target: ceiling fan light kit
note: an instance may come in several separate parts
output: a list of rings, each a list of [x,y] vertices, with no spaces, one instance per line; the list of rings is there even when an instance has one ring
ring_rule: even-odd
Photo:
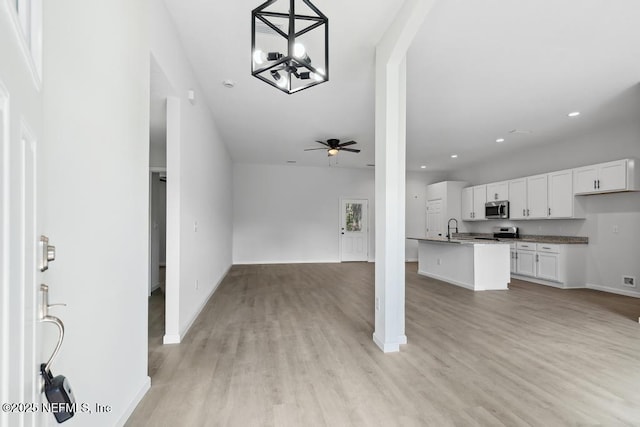
[[[328,18],[308,0],[269,0],[252,11],[251,57],[252,61],[252,75],[270,85],[288,94],[292,94],[328,81],[329,77],[328,26]]]
[[[340,143],[340,139],[328,139],[326,142],[322,141],[315,141],[318,143],[323,145],[325,147],[319,148],[315,148],[305,149],[304,151],[326,150],[329,157],[335,156],[341,151],[346,151],[355,153],[359,153],[361,151],[359,149],[347,148],[345,147],[357,144],[357,141],[351,141]]]

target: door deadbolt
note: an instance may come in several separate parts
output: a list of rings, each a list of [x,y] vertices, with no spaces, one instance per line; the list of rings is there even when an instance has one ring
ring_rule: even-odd
[[[42,251],[40,266],[40,271],[43,272],[47,270],[49,262],[54,261],[55,259],[55,250],[56,252],[55,246],[49,245],[49,240],[47,236],[41,235],[40,240]]]

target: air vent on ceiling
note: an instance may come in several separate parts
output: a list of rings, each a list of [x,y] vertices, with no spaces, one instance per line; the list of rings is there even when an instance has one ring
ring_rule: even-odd
[[[262,22],[256,22],[255,27],[256,33],[259,33],[271,35],[276,35],[279,34],[270,27]],[[279,30],[283,31],[283,26],[274,24],[274,26],[278,28]]]
[[[529,130],[524,130],[514,129],[508,132],[511,134],[530,134],[533,132]]]

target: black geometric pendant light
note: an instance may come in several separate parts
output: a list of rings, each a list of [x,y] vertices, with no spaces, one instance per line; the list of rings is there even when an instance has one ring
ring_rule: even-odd
[[[328,81],[329,75],[328,30],[328,18],[308,0],[269,0],[252,11],[252,39],[251,44],[252,66],[252,75],[286,93],[291,94]]]

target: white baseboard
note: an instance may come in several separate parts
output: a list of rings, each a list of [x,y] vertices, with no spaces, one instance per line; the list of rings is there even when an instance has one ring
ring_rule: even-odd
[[[181,340],[181,336],[177,334],[167,335],[166,333],[163,337],[163,345],[172,344],[180,344]]]
[[[209,294],[203,301],[200,305],[191,319],[187,326],[181,330],[180,334],[165,334],[163,337],[163,344],[180,344],[182,340],[186,335],[204,308],[216,291],[222,282],[229,272],[232,266],[230,265],[218,281]]]
[[[373,332],[373,341],[384,353],[399,352],[401,345],[407,344],[407,339],[406,335],[399,336],[397,342],[384,342]]]
[[[465,283],[457,281],[437,275],[429,273],[424,272],[419,270],[418,274],[438,280],[451,284],[471,290],[475,290],[472,284]]]
[[[603,286],[599,285],[591,284],[587,284],[585,288],[595,290],[631,297],[640,298],[640,292],[636,291],[622,289]]]
[[[407,262],[418,262],[418,258],[408,258],[404,261]]]
[[[234,265],[268,265],[291,264],[330,264],[341,263],[341,261],[337,259],[332,260],[291,260],[269,261],[242,261],[240,262],[234,261]]]
[[[180,336],[180,340],[185,337],[188,332],[206,305],[219,287],[222,282],[229,272],[232,266],[229,266],[226,271],[222,274],[220,278],[207,297],[203,301],[186,327],[181,331]]]
[[[130,404],[120,418],[116,424],[118,427],[122,427],[126,422],[150,388],[151,386],[151,379],[148,375],[144,381],[138,392]]]

